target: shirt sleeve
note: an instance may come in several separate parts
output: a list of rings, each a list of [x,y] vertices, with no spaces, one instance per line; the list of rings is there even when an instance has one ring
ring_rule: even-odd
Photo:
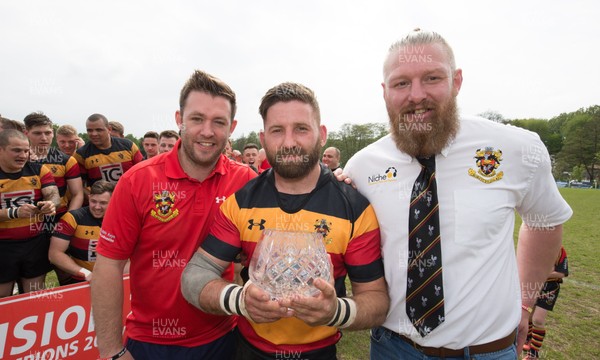
[[[73,157],[71,155],[68,160],[65,167],[66,172],[65,173],[65,179],[72,179],[81,177],[80,170],[77,160]]]
[[[565,277],[569,275],[568,266],[568,261],[566,252],[564,248],[561,248],[561,252],[557,262],[555,266],[555,271],[561,273],[565,275]]]
[[[232,220],[235,219],[235,213],[239,213],[239,208],[236,201],[235,196],[230,196],[221,206],[212,223],[209,231],[209,235],[202,241],[201,247],[210,254],[224,261],[233,261],[240,252],[241,248],[240,231]]]
[[[114,191],[104,218],[97,246],[97,253],[109,258],[120,260],[128,259],[131,255],[137,243],[139,235],[141,231],[141,224],[140,215],[136,206],[139,202],[134,194],[133,187],[131,183],[130,177],[122,177],[117,184]]]
[[[139,149],[135,143],[133,143],[131,148],[132,156],[132,163],[135,164],[136,164],[144,160],[143,157],[142,153],[139,150]]]
[[[44,188],[50,186],[56,186],[55,180],[50,169],[45,165],[41,166],[40,174],[41,188]]]
[[[85,166],[85,162],[82,156],[79,152],[76,152],[73,156],[77,162],[79,167],[80,174],[82,178],[84,186],[86,186],[88,181],[88,175],[87,170]]]
[[[551,163],[549,155],[546,148],[538,137],[536,143],[530,146],[529,149],[536,149],[536,153],[530,156],[534,157],[534,161],[530,161],[537,165],[533,172],[523,198],[516,208],[526,225],[533,228],[541,228],[557,226],[567,221],[572,216],[572,210],[563,198],[559,191],[551,172]]]
[[[55,237],[70,241],[72,236],[74,235],[77,224],[73,216],[70,212],[66,212],[61,218],[55,228],[53,235]]]
[[[381,254],[381,243],[380,232],[376,216],[374,210],[370,203],[354,223],[354,233],[344,255],[344,260],[348,273],[349,278],[353,281],[358,282],[371,282],[384,276],[384,271]]]

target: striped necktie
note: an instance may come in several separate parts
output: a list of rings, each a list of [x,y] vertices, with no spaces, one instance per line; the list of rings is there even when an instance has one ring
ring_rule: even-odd
[[[442,269],[442,260],[439,221],[439,208],[435,175],[435,155],[428,158],[417,158],[421,166],[421,171],[414,183],[411,197],[409,217],[409,249],[407,279],[406,312],[413,325],[423,338],[444,321],[444,303]]]

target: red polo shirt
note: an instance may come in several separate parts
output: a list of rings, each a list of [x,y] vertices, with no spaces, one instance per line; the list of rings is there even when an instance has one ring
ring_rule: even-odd
[[[208,235],[208,227],[224,200],[257,175],[252,170],[221,155],[212,173],[202,182],[188,177],[181,167],[178,156],[179,140],[175,150],[155,157],[135,166],[121,177],[116,187],[104,219],[97,249],[97,253],[112,259],[130,259],[131,301],[131,314],[126,318],[127,335],[136,340],[152,343],[194,347],[211,342],[227,333],[235,326],[234,317],[206,314],[188,303],[181,294],[180,287],[181,274],[187,263],[199,246],[199,241]],[[231,280],[233,274],[230,268],[223,277]]]

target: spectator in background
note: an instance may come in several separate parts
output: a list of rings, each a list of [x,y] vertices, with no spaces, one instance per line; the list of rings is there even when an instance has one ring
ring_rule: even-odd
[[[164,153],[169,151],[172,150],[179,139],[179,136],[177,132],[173,130],[165,130],[160,133],[159,138],[159,153]]]
[[[259,149],[257,144],[253,143],[249,143],[244,146],[242,153],[242,157],[243,163],[247,164],[252,169],[257,173],[258,173],[258,168],[256,167],[256,163],[258,156]]]
[[[239,150],[235,149],[232,150],[231,158],[235,161],[241,163],[243,163],[242,158],[242,154]]]
[[[78,163],[74,157],[70,156],[51,146],[52,141],[54,137],[52,122],[47,116],[40,112],[29,114],[23,119],[26,127],[26,134],[30,143],[30,161],[47,165],[53,176],[61,198],[61,203],[57,210],[52,223],[57,222],[63,214],[70,210],[75,210],[82,206],[84,198],[83,187]],[[67,196],[67,189],[70,194],[70,200]]]
[[[81,148],[76,151],[75,157],[79,164],[81,173],[85,183],[84,186],[90,187],[96,181],[101,179],[111,182],[117,182],[122,175],[126,172],[134,165],[142,161],[142,155],[136,144],[128,139],[123,138],[111,137],[110,132],[110,127],[107,118],[101,114],[91,114],[86,121],[86,127],[89,138],[89,142]],[[89,189],[87,189],[85,194],[89,194]]]
[[[100,232],[103,218],[109,203],[115,184],[100,179],[92,185],[89,197],[89,205],[75,210],[71,210],[61,218],[51,239],[49,254],[49,261],[71,276],[63,285],[91,280],[92,272],[96,259],[96,245]]]
[[[70,125],[62,125],[57,129],[56,134],[56,139],[59,150],[68,155],[73,156],[78,148],[82,147],[85,143],[78,135],[76,128]]]
[[[2,200],[0,214],[0,297],[11,296],[16,281],[21,282],[24,292],[28,292],[43,289],[46,274],[51,268],[48,258],[48,238],[44,232],[43,220],[45,215],[54,215],[56,207],[60,205],[59,193],[49,169],[44,164],[28,162],[28,157],[30,149],[27,137],[20,130],[8,129],[0,132],[0,193]]]
[[[340,163],[341,157],[339,149],[338,149],[334,147],[330,147],[326,149],[325,150],[323,154],[322,161],[332,172],[339,168],[340,168]]]
[[[553,270],[549,275],[535,302],[535,306],[531,309],[531,313],[529,319],[529,329],[523,350],[526,354],[523,360],[534,360],[540,358],[539,353],[546,335],[546,318],[548,311],[552,311],[556,303],[560,290],[561,285],[563,278],[569,276],[567,254],[563,246],[561,249],[554,265]]]
[[[227,143],[223,151],[223,153],[226,157],[231,158],[232,152],[232,140],[230,139],[228,139]]]
[[[23,132],[25,131],[25,127],[24,124],[23,124],[18,121],[0,117],[0,130],[13,129]]]
[[[261,148],[258,153],[257,159],[256,163],[258,164],[258,169],[259,173],[260,173],[272,167],[271,166],[267,158],[266,153],[264,148]]]
[[[124,138],[124,127],[120,122],[114,121],[110,121],[109,124],[108,122],[111,136],[119,138]]]
[[[158,155],[159,145],[159,133],[152,131],[148,131],[150,132],[145,133],[143,139],[142,144],[145,154],[145,159],[149,159],[157,155]]]

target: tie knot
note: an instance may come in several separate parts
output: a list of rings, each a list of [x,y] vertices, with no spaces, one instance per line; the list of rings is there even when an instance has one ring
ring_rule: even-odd
[[[417,159],[422,166],[428,169],[431,173],[435,172],[435,155],[433,155],[429,157],[421,157],[417,158]]]

